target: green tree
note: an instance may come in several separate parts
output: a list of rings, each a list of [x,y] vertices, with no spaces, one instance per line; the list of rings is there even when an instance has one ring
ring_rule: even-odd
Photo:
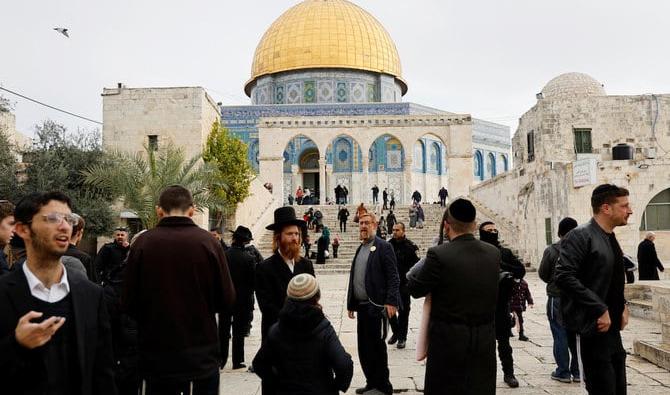
[[[121,199],[124,207],[136,214],[145,228],[150,229],[157,225],[158,220],[155,208],[162,190],[171,185],[180,185],[190,190],[193,196],[196,207],[200,212],[203,208],[218,209],[224,206],[224,201],[216,194],[210,193],[210,187],[225,188],[225,186],[217,182],[212,185],[212,181],[214,169],[210,166],[201,162],[199,156],[186,160],[182,150],[171,145],[157,152],[145,146],[145,153],[132,154],[121,152],[113,152],[108,154],[104,162],[89,167],[82,172],[87,185],[109,192],[111,197]]]
[[[16,157],[13,151],[13,148],[5,130],[0,127],[0,199],[7,199],[15,202],[20,195],[20,189],[17,177],[18,165]]]
[[[215,122],[212,127],[203,152],[203,160],[216,168],[216,178],[227,188],[215,187],[214,192],[220,196],[226,203],[226,208],[231,211],[249,195],[250,183],[254,176],[254,172],[247,158],[247,145],[237,138],[231,135],[229,131],[218,122]]]

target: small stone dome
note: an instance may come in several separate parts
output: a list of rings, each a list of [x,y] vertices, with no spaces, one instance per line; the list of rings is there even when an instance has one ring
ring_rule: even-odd
[[[580,97],[587,96],[605,96],[606,94],[602,84],[589,75],[582,73],[572,72],[559,75],[548,82],[542,90],[542,98],[559,98]]]

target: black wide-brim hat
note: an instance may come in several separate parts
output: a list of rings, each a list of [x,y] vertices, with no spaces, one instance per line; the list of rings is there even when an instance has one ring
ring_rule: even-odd
[[[274,212],[274,223],[265,227],[269,230],[277,230],[282,228],[288,225],[296,225],[302,228],[306,228],[306,222],[303,220],[297,218],[294,208],[290,206],[286,206],[278,208]]]
[[[233,231],[231,231],[233,238],[236,239],[243,241],[249,241],[253,240],[252,233],[249,228],[240,225]]]

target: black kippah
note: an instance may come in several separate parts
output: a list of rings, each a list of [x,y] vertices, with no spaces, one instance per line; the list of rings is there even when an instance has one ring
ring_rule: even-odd
[[[451,216],[455,219],[462,222],[469,223],[474,221],[476,216],[476,209],[470,201],[465,199],[460,198],[450,203],[448,209]]]

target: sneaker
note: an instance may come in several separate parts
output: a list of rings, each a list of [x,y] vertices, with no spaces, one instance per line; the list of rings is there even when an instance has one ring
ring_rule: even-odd
[[[526,336],[522,334],[520,334],[518,339],[521,341],[529,341],[529,338]]]
[[[580,383],[581,381],[581,379],[579,375],[575,375],[574,377],[573,375],[572,381],[576,383]]]
[[[509,375],[505,374],[507,375],[504,375],[504,381],[508,386],[512,388],[516,388],[519,387],[519,383],[515,376],[511,374]]]
[[[399,340],[396,347],[399,349],[404,349],[406,346],[406,341],[404,340]]]
[[[389,339],[387,343],[388,345],[392,345],[396,343],[398,339],[397,338],[395,334],[393,334],[390,339]]]
[[[551,379],[554,380],[564,383],[571,383],[571,379],[569,375],[564,377],[559,375],[556,372],[552,372],[551,375]]]

